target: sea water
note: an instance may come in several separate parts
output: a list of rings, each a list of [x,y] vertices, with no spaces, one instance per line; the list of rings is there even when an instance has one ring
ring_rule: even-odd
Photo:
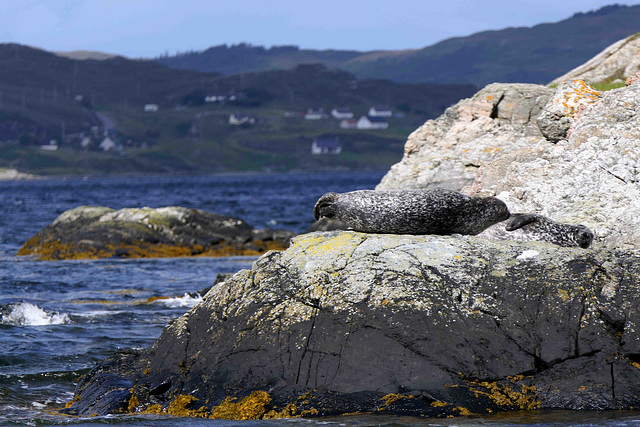
[[[281,228],[303,233],[313,221],[313,207],[316,200],[327,191],[340,192],[374,188],[384,172],[332,173],[249,174],[179,177],[78,177],[23,181],[0,182],[0,425],[62,425],[199,426],[370,426],[538,425],[640,425],[640,415],[627,412],[599,412],[591,413],[557,412],[513,413],[490,416],[449,419],[428,419],[367,415],[324,418],[245,422],[148,416],[114,416],[85,419],[56,415],[53,411],[72,399],[76,380],[97,363],[120,349],[149,347],[165,325],[185,312],[200,300],[199,291],[211,286],[218,273],[233,273],[250,266],[256,257],[86,260],[74,261],[39,261],[30,257],[14,256],[22,244],[66,210],[82,205],[107,206],[111,208],[181,206],[242,218],[256,228]]]

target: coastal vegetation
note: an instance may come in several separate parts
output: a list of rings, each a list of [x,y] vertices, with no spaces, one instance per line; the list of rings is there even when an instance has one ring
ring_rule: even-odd
[[[0,45],[0,103],[0,166],[38,174],[202,173],[234,171],[357,169],[384,169],[399,160],[406,136],[427,119],[435,117],[459,99],[474,93],[475,87],[468,85],[401,84],[380,80],[359,80],[347,72],[329,69],[321,65],[302,65],[290,70],[271,71],[230,76],[169,68],[150,61],[129,60],[119,57],[103,60],[74,60],[20,45]],[[394,115],[386,119],[389,128],[370,130],[340,128],[340,119],[306,120],[305,113],[310,110],[330,111],[338,107],[350,110],[356,120],[377,105],[386,105]],[[331,138],[340,141],[340,155],[311,155],[311,144],[315,138]],[[230,115],[251,116],[251,123],[230,123]]]

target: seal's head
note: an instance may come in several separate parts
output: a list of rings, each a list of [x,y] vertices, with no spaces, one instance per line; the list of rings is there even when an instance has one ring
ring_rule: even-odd
[[[500,222],[505,220],[510,217],[510,213],[506,204],[501,200],[497,198],[493,197],[487,197],[482,199],[482,201],[486,208],[486,215],[487,217],[495,220],[495,222]]]
[[[461,215],[461,220],[464,224],[465,229],[463,234],[469,234],[474,235],[479,233],[494,224],[505,220],[510,217],[510,213],[506,204],[500,199],[493,197],[479,198],[481,197],[474,197],[475,202],[470,205],[468,215]]]
[[[316,221],[323,217],[331,218],[335,218],[336,213],[336,209],[335,204],[339,196],[338,194],[333,192],[329,192],[320,197],[316,203],[314,209],[314,217]]]
[[[594,236],[593,232],[590,229],[583,225],[578,225],[575,231],[575,235],[576,241],[579,247],[587,249],[591,244],[593,240]]]

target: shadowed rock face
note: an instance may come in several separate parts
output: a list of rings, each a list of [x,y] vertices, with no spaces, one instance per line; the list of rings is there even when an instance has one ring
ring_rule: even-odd
[[[263,253],[270,249],[285,249],[294,232],[273,230],[256,230],[241,219],[218,215],[200,210],[180,207],[148,208],[127,208],[116,211],[106,207],[81,206],[63,213],[51,224],[29,239],[19,251],[17,255],[35,255],[45,260],[91,258],[126,257],[136,258],[145,257],[170,257],[199,255],[216,256],[251,255]]]
[[[188,415],[262,418],[275,416],[316,415],[383,411],[396,414],[443,416],[502,410],[548,408],[577,409],[622,409],[640,405],[640,254],[563,248],[544,243],[494,241],[476,237],[374,235],[351,232],[325,232],[298,236],[287,251],[266,253],[252,267],[213,287],[199,304],[166,327],[151,349],[117,356],[95,367],[78,385],[76,399],[67,412],[82,415],[143,411],[170,412],[180,405]],[[231,411],[229,397],[242,398]]]

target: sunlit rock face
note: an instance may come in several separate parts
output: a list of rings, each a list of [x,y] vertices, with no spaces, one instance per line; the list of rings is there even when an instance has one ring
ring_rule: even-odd
[[[474,181],[479,168],[517,149],[525,149],[551,145],[543,136],[538,127],[536,119],[555,90],[543,86],[530,84],[490,84],[473,97],[462,101],[447,109],[443,115],[434,120],[430,120],[411,134],[406,142],[404,156],[401,162],[393,166],[376,189],[423,188],[434,186],[458,190]]]
[[[520,96],[513,102],[535,101],[524,109],[532,114],[528,121],[512,120],[505,125],[501,124],[500,106],[511,98],[506,95],[497,105],[496,115],[487,112],[493,108],[488,104],[486,91],[495,86],[490,85],[470,100],[462,101],[435,121],[428,122],[410,136],[403,161],[394,166],[379,185],[378,189],[466,185],[461,190],[469,195],[495,196],[506,202],[510,211],[540,214],[562,223],[585,225],[595,232],[594,246],[610,248],[640,248],[640,85],[637,81],[625,87],[600,93],[581,82],[561,86],[554,96],[553,89],[530,85],[517,85]],[[451,139],[452,131],[465,134],[473,133],[473,138]],[[473,105],[474,113],[465,117],[460,112]],[[481,116],[479,104],[487,106]],[[554,140],[545,139],[540,129]],[[501,137],[510,136],[506,144]]]

